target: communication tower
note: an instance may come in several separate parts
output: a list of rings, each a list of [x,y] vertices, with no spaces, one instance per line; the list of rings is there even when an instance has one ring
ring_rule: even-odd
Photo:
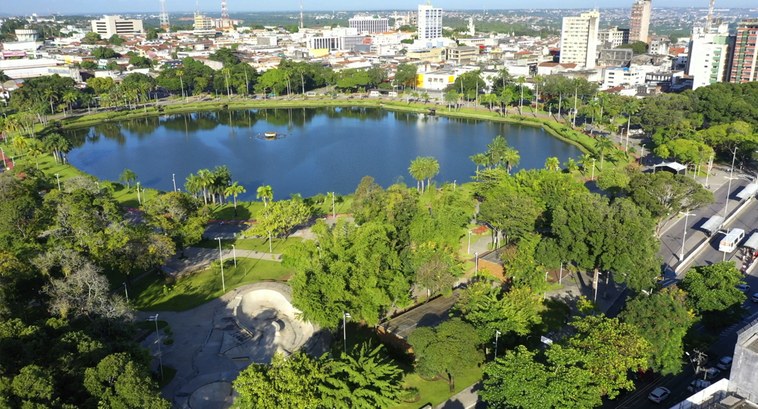
[[[169,17],[166,8],[166,0],[160,0],[160,13],[159,18],[160,22],[160,26],[165,32],[169,32],[170,26]]]

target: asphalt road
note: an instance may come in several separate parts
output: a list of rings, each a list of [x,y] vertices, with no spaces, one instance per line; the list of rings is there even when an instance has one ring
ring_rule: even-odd
[[[740,250],[736,250],[735,252],[728,254],[718,251],[719,244],[721,240],[725,235],[724,233],[719,233],[714,235],[708,245],[695,259],[692,265],[708,265],[720,262],[724,260],[730,260],[735,261],[738,267],[741,266],[740,254]],[[746,233],[745,240],[749,237],[751,233],[758,229],[758,201],[754,200],[748,203],[735,220],[728,224],[728,229],[739,228],[743,229]]]

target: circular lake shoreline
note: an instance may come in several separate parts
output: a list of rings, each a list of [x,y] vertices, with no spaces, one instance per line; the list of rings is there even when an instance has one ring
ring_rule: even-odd
[[[580,149],[549,134],[543,128],[477,119],[461,119],[365,107],[325,107],[227,110],[165,115],[102,123],[66,132],[74,147],[68,156],[70,164],[101,179],[116,180],[125,167],[134,170],[143,186],[163,190],[172,190],[172,173],[176,178],[178,188],[183,188],[185,178],[199,169],[227,165],[234,180],[246,187],[247,193],[239,198],[247,201],[254,198],[257,185],[271,185],[277,198],[284,198],[296,193],[306,196],[335,191],[339,194],[352,193],[362,177],[368,175],[385,187],[397,182],[415,183],[406,170],[416,156],[434,156],[440,163],[440,174],[434,179],[438,182],[468,182],[477,169],[468,157],[484,151],[495,135],[501,135],[522,154],[519,168],[542,168],[547,157],[556,156],[561,161],[581,155]],[[258,136],[273,131],[283,136],[272,141]]]

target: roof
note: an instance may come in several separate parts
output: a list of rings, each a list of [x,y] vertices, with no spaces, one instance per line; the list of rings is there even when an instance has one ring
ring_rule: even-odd
[[[758,190],[758,184],[756,183],[751,183],[746,186],[736,195],[740,200],[744,200],[755,195]]]
[[[758,232],[754,233],[747,239],[743,245],[743,246],[754,250],[758,250]]]
[[[679,172],[686,169],[686,165],[681,164],[677,162],[662,162],[662,163],[655,165],[654,164],[654,168],[663,167],[667,167]]]
[[[724,217],[716,215],[714,215],[701,225],[702,229],[710,232],[714,232],[720,228],[724,221]]]

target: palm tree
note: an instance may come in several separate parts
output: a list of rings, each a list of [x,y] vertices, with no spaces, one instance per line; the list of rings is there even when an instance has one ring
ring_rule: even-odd
[[[54,89],[48,88],[46,88],[43,92],[43,96],[49,103],[50,109],[50,113],[53,114],[55,113],[54,106],[53,102],[58,100],[58,97]]]
[[[506,151],[510,148],[507,143],[504,137],[498,134],[487,147],[488,148],[486,153],[488,157],[490,166],[501,166],[505,162],[504,157]]]
[[[225,197],[233,196],[234,207],[236,216],[237,212],[237,196],[240,194],[246,193],[246,189],[236,181],[231,184],[232,185],[227,186],[224,192]]]
[[[582,169],[582,171],[585,177],[586,177],[586,171],[592,167],[593,167],[595,162],[595,158],[592,155],[588,154],[584,154],[579,158],[579,163]]]
[[[569,158],[564,164],[564,166],[569,173],[572,173],[578,169],[578,166],[576,162],[573,158]]]
[[[521,77],[518,77],[517,82],[518,83],[520,88],[519,109],[519,115],[523,115],[522,111],[523,101],[523,86],[526,80],[523,76],[519,76]]]
[[[503,108],[503,114],[507,116],[507,108],[512,102],[515,96],[513,91],[509,86],[508,88],[504,88],[501,92],[499,96],[499,100]]]
[[[69,141],[61,135],[57,133],[53,133],[44,138],[44,148],[48,151],[53,154],[56,163],[63,162],[64,160],[64,153],[68,152],[71,148],[71,145]]]
[[[480,168],[481,167],[485,167],[489,165],[489,158],[486,154],[482,153],[477,153],[477,154],[470,156],[470,158],[476,165],[476,172],[478,175]]]
[[[20,153],[26,151],[29,147],[30,143],[30,139],[22,136],[18,135],[13,138],[13,139],[11,143],[13,147],[16,151]]]
[[[131,183],[136,181],[137,180],[137,176],[135,172],[129,169],[124,169],[120,175],[119,177],[119,181],[121,181],[127,184],[127,190],[131,188],[130,187]]]
[[[550,171],[556,171],[560,170],[560,163],[558,158],[556,157],[548,157],[546,160],[545,165],[545,169],[546,169]]]
[[[28,149],[30,154],[35,160],[36,168],[39,169],[39,157],[44,153],[43,149],[43,145],[41,141],[37,139],[30,139]]]
[[[213,198],[213,203],[216,203],[216,199],[218,196],[218,201],[221,202],[225,189],[230,185],[231,181],[231,173],[229,169],[226,165],[222,165],[214,168],[212,172],[212,176],[211,191]]]
[[[597,151],[600,156],[600,170],[603,170],[604,157],[606,153],[609,153],[614,147],[613,142],[609,138],[605,137],[599,137],[595,143],[595,147]]]
[[[436,176],[439,172],[440,168],[439,162],[433,157],[425,157],[423,160],[423,166],[424,174],[427,180],[427,190],[431,185],[431,179]]]
[[[189,193],[197,197],[198,193],[200,193],[202,189],[202,184],[201,186],[200,180],[197,175],[191,174],[186,178],[185,186],[185,190]]]
[[[256,198],[262,200],[264,204],[264,207],[267,207],[268,202],[273,201],[273,191],[271,185],[262,185],[257,188],[256,194]]]
[[[200,169],[197,173],[198,180],[202,188],[204,204],[208,205],[208,189],[212,184],[214,179],[213,175],[211,171],[207,169]]]
[[[503,156],[503,160],[506,164],[507,173],[511,174],[512,168],[518,165],[520,161],[520,154],[515,148],[509,147],[506,151]]]
[[[79,96],[78,92],[71,90],[66,92],[63,96],[63,102],[65,102],[69,110],[69,113],[72,113],[73,109],[73,105],[78,101],[79,97]]]
[[[419,156],[412,161],[408,169],[410,174],[417,182],[417,192],[424,192],[424,182],[425,176],[423,158]]]

